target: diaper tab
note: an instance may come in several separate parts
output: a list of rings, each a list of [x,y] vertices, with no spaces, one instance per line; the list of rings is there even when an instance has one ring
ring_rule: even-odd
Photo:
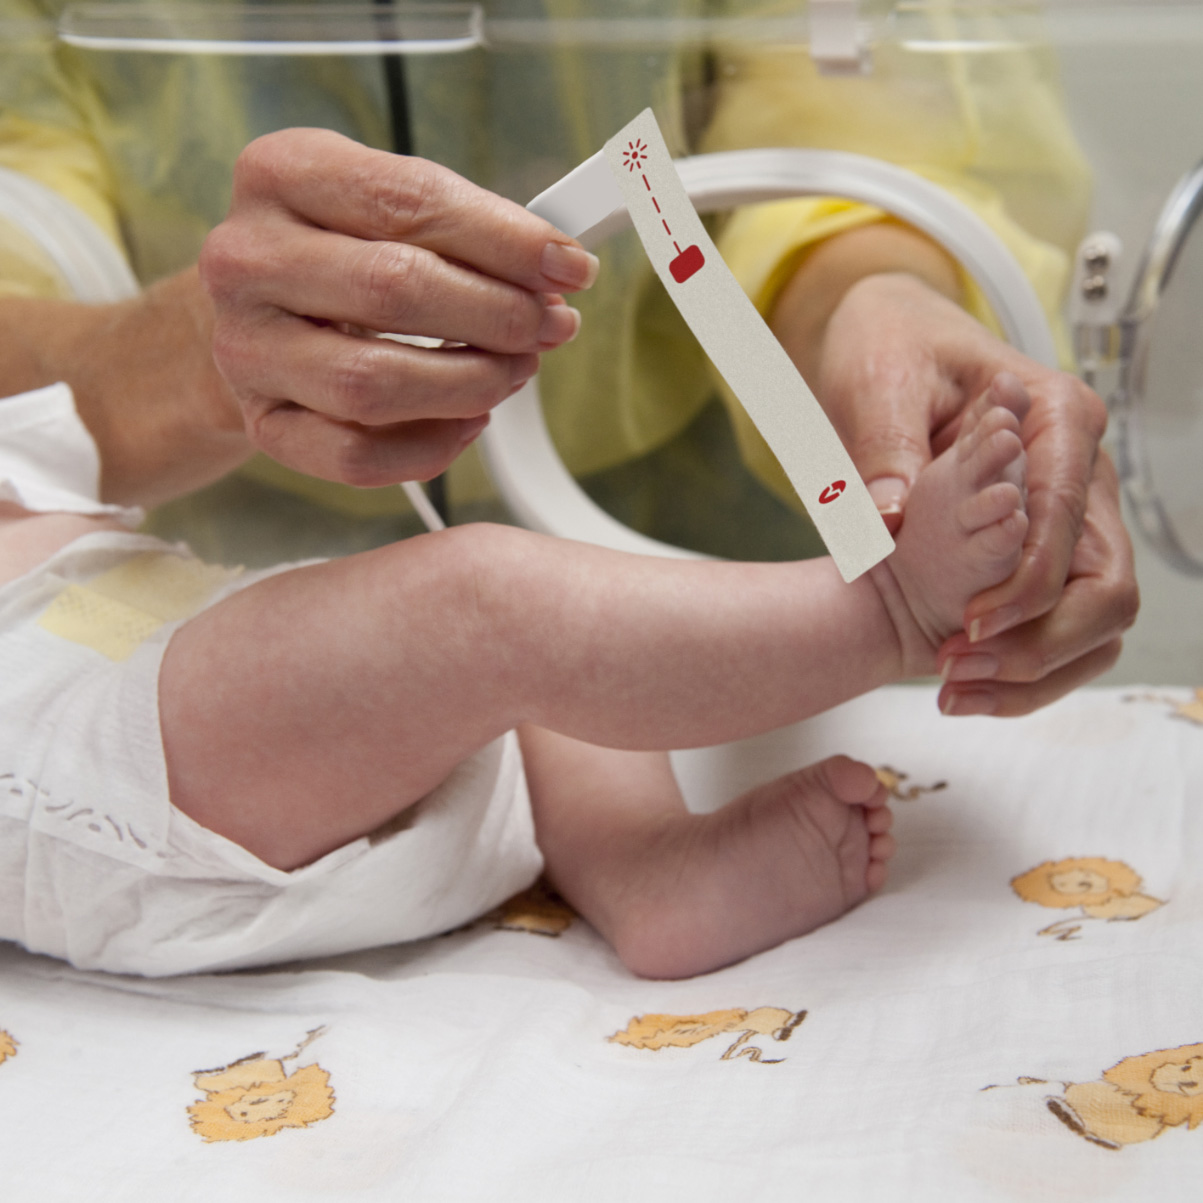
[[[126,660],[135,649],[166,623],[181,621],[197,613],[216,590],[238,575],[242,570],[206,564],[194,557],[166,552],[146,552],[130,559],[82,584],[71,584],[58,594],[38,619],[38,625],[48,633],[92,649],[114,661]]]

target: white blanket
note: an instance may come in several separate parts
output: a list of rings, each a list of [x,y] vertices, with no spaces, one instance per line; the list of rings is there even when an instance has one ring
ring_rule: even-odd
[[[266,972],[152,981],[90,975],[2,946],[0,953],[0,1068],[0,1194],[7,1203],[65,1200],[514,1200],[582,1203],[587,1200],[1136,1200],[1195,1197],[1203,1164],[1203,1032],[1203,695],[1156,689],[1086,690],[1026,720],[941,719],[930,688],[892,688],[849,704],[802,727],[739,747],[681,757],[680,773],[700,807],[802,762],[843,750],[892,772],[900,849],[887,889],[841,921],[742,964],[689,982],[635,980],[585,924],[557,922],[555,908],[480,922],[441,939]]]

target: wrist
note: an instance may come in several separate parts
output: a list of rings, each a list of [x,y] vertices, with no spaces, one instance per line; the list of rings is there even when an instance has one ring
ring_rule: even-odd
[[[68,301],[19,299],[0,301],[0,391],[7,395],[63,381],[72,388],[79,414],[100,450],[102,466],[101,494],[105,501],[150,506],[215,481],[251,455],[238,404],[213,363],[211,352],[212,311],[193,270],[160,282],[136,298],[114,304],[88,305]]]
[[[768,322],[805,379],[817,386],[822,374],[824,345],[831,320],[846,302],[858,303],[880,289],[891,295],[898,289],[923,288],[959,305],[964,298],[960,272],[954,260],[925,236],[898,222],[887,221],[856,228],[824,241],[810,250],[777,296]]]

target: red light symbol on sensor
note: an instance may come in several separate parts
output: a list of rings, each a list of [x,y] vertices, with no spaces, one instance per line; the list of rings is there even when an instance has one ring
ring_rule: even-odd
[[[642,165],[648,161],[647,144],[641,138],[628,142],[627,146],[623,153],[623,163],[630,172],[641,170]]]
[[[820,504],[827,504],[837,499],[844,491],[847,483],[843,480],[837,480],[832,483],[823,489],[818,498]]]

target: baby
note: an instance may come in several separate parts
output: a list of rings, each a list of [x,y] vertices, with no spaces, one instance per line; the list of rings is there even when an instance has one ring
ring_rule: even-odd
[[[967,601],[1016,570],[1027,525],[1022,488],[1024,395],[1003,376],[964,414],[954,441],[915,482],[893,556],[848,586],[828,559],[783,564],[668,561],[637,557],[503,527],[462,526],[339,560],[240,575],[202,565],[182,549],[128,531],[133,518],[96,502],[96,473],[3,458],[14,428],[27,448],[41,413],[56,447],[74,416],[65,385],[0,402],[0,540],[0,709],[0,935],[88,968],[155,974],[249,966],[421,937],[464,923],[531,882],[540,869],[639,975],[674,978],[713,970],[830,922],[883,885],[894,847],[885,792],[868,765],[837,756],[750,791],[712,815],[687,812],[665,749],[718,744],[797,721],[886,683],[932,672],[941,641],[960,628]]]

